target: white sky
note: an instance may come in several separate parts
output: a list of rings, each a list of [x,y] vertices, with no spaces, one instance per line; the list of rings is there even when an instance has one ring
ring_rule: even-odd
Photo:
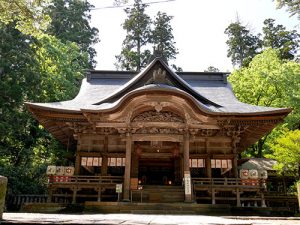
[[[289,14],[283,9],[276,9],[276,3],[271,0],[176,0],[163,3],[151,4],[147,9],[146,13],[153,19],[158,11],[166,12],[170,16],[174,16],[171,24],[173,29],[174,40],[179,51],[177,58],[173,63],[183,68],[183,71],[202,71],[211,66],[217,67],[222,71],[232,71],[231,61],[227,56],[227,47],[226,43],[227,37],[224,33],[225,29],[231,22],[235,22],[238,15],[243,24],[247,24],[255,34],[261,31],[264,19],[271,18],[275,19],[276,24],[281,24],[285,26],[290,30],[295,29],[299,30],[300,21],[295,17],[289,17]],[[98,9],[92,11],[92,18],[91,25],[99,29],[99,37],[101,41],[95,46],[98,56],[96,59],[98,63],[96,69],[105,70],[115,70],[114,62],[116,62],[115,55],[120,54],[122,43],[126,34],[121,25],[125,21],[126,15],[123,8],[102,8],[113,5],[113,0],[87,0]],[[144,3],[164,0],[143,0]]]

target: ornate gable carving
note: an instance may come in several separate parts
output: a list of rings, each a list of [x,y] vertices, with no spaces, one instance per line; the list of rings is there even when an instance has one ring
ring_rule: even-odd
[[[136,116],[132,121],[135,122],[179,122],[184,123],[184,119],[180,117],[174,113],[171,112],[161,111],[158,112],[154,110],[150,110],[152,111],[146,111]]]
[[[149,79],[146,83],[146,85],[151,84],[166,84],[172,86],[173,86],[172,82],[167,78],[166,74],[166,70],[160,68],[158,69],[153,71],[152,78]]]

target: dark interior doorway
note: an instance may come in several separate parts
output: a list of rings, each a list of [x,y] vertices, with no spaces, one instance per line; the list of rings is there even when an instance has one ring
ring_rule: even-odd
[[[142,185],[173,185],[174,183],[174,160],[170,159],[140,159],[139,164],[139,179]]]

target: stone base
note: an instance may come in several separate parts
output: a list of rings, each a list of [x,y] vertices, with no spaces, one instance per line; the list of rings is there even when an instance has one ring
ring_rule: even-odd
[[[2,176],[0,176],[0,220],[2,220],[3,211],[4,211],[5,200],[7,188],[7,178]]]

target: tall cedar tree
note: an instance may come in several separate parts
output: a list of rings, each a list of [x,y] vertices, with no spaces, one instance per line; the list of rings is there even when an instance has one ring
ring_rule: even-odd
[[[90,68],[94,68],[96,64],[95,58],[96,54],[95,48],[91,47],[99,41],[98,36],[98,29],[94,27],[91,27],[89,23],[91,18],[90,11],[94,6],[88,3],[88,1],[76,0],[52,0],[52,4],[46,9],[52,20],[46,32],[58,38],[65,43],[67,41],[75,42],[80,48],[81,52],[87,52],[89,55],[89,64]]]
[[[238,67],[247,66],[255,55],[259,52],[260,52],[261,46],[261,42],[258,36],[252,35],[249,29],[248,29],[244,26],[238,21],[234,23],[232,23],[226,28],[225,32],[228,36],[228,41],[227,39],[226,43],[228,46],[227,56],[231,58],[232,64],[238,66]]]
[[[300,1],[298,0],[277,0],[278,8],[282,8],[282,7],[286,6],[288,11],[291,15],[292,16],[297,15],[298,19],[300,19]]]
[[[66,152],[52,136],[47,132],[33,119],[23,103],[27,101],[34,102],[44,102],[70,99],[78,92],[79,82],[82,78],[84,69],[88,67],[88,60],[87,53],[82,54],[79,48],[75,43],[67,41],[63,43],[56,37],[43,33],[42,25],[47,23],[47,18],[40,12],[44,9],[41,0],[34,0],[29,3],[25,0],[9,0],[10,7],[6,7],[8,2],[0,2],[0,8],[7,10],[0,15],[0,115],[0,174],[8,177],[8,193],[32,193],[45,193],[46,178],[45,174],[46,166],[50,164],[64,165],[71,156],[71,151]],[[36,16],[36,11],[40,16]]]
[[[150,51],[146,49],[146,45],[150,42],[151,28],[151,20],[149,16],[145,14],[145,10],[147,6],[146,4],[143,4],[141,0],[135,0],[132,8],[127,8],[124,10],[128,16],[123,25],[123,29],[126,30],[127,34],[123,42],[123,46],[120,55],[116,56],[117,62],[116,66],[121,69],[139,71],[146,65],[150,56]]]
[[[162,12],[158,12],[156,17],[153,23],[154,24],[154,28],[152,32],[151,33],[151,43],[156,47],[156,51],[160,51],[158,53],[160,57],[162,57],[167,63],[170,59],[171,60],[176,58],[176,54],[178,54],[177,50],[175,46],[174,37],[172,33],[173,30],[170,24],[170,20],[171,21],[173,17],[172,16],[168,16],[166,13]]]
[[[295,31],[297,30],[287,31],[286,28],[282,25],[275,25],[275,20],[273,19],[267,19],[264,21],[263,34],[263,45],[265,48],[270,47],[279,50],[280,58],[290,60],[294,59],[296,53],[299,46],[299,34]]]

